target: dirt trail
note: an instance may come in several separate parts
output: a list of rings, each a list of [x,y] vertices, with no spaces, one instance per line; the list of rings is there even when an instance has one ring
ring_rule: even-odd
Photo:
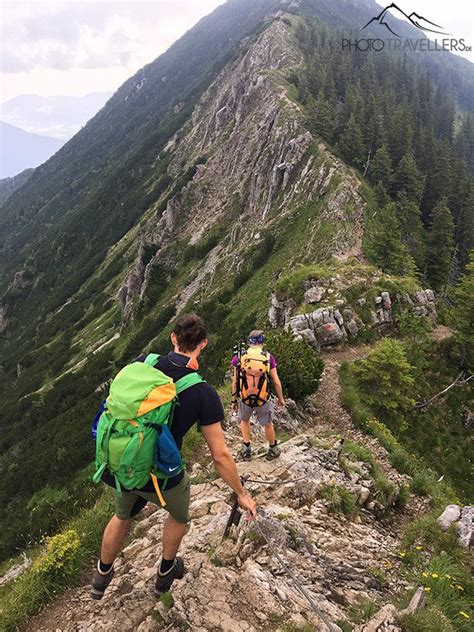
[[[181,553],[187,561],[188,573],[173,588],[174,605],[169,610],[152,595],[152,586],[160,551],[160,541],[164,512],[147,509],[134,528],[134,538],[116,562],[116,577],[101,602],[90,601],[88,576],[81,587],[67,591],[58,601],[32,620],[24,629],[33,632],[99,632],[110,630],[116,632],[190,629],[194,632],[253,632],[281,630],[284,621],[299,625],[312,620],[317,631],[325,628],[281,571],[267,547],[249,527],[239,528],[230,540],[222,542],[222,534],[228,516],[230,495],[226,486],[219,480],[211,480],[205,467],[195,466],[193,476],[208,482],[193,485],[191,503],[192,529],[183,542]],[[348,414],[342,407],[338,374],[342,362],[355,360],[367,353],[370,347],[360,346],[324,354],[326,366],[319,390],[310,403],[311,422],[307,419],[295,430],[293,438],[284,443],[282,457],[271,463],[260,457],[239,465],[239,472],[261,479],[286,479],[289,483],[275,487],[261,484],[249,484],[250,490],[263,510],[270,541],[283,542],[281,552],[297,573],[325,614],[333,622],[345,619],[351,604],[365,597],[385,603],[392,592],[404,587],[395,571],[399,544],[396,525],[386,525],[364,507],[355,521],[327,511],[327,502],[318,497],[317,490],[324,485],[340,485],[350,489],[360,501],[362,495],[371,492],[368,472],[349,476],[338,463],[337,449],[316,447],[314,440],[328,438],[337,443],[337,435],[345,436],[372,449],[382,470],[395,485],[405,481],[390,465],[386,451],[376,441],[355,429]],[[235,452],[240,445],[238,426],[230,423],[227,437]],[[257,434],[255,443],[264,446],[264,434]],[[307,478],[300,484],[290,482],[303,474]]]

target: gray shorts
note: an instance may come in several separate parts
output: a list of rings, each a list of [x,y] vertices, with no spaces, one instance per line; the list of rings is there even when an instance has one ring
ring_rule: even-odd
[[[272,422],[273,410],[273,402],[268,401],[261,406],[252,408],[240,401],[238,403],[238,417],[240,421],[244,420],[245,421],[249,420],[253,412],[255,412],[258,423],[263,426],[270,424]]]

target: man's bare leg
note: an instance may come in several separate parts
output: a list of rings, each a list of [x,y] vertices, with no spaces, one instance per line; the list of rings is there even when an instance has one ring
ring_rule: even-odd
[[[162,538],[163,558],[166,560],[173,560],[176,556],[180,545],[183,538],[189,530],[189,524],[178,523],[170,514],[165,520]]]
[[[248,420],[241,420],[241,431],[244,444],[245,443],[250,443],[251,439],[251,432],[250,419]]]
[[[103,536],[100,559],[105,564],[112,564],[123,546],[129,528],[130,520],[122,520],[114,515],[106,526]]]
[[[270,422],[264,426],[265,434],[268,441],[271,446],[273,446],[274,445],[276,440],[276,436],[274,428],[273,423]]]

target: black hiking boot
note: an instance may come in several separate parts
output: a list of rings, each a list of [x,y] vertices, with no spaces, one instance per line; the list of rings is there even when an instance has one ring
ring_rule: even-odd
[[[270,446],[267,452],[266,457],[267,460],[273,460],[277,458],[281,455],[281,451],[280,447],[276,444],[274,446]]]
[[[91,584],[91,589],[90,594],[92,599],[100,600],[103,596],[106,589],[112,580],[114,576],[114,570],[112,567],[109,572],[105,574],[100,573],[97,567],[94,572]]]
[[[250,461],[252,456],[252,454],[251,447],[244,444],[243,444],[239,453],[240,458],[245,461]]]
[[[163,574],[160,573],[159,568],[156,576],[155,589],[155,595],[160,596],[161,594],[169,591],[174,580],[183,578],[185,571],[184,563],[182,557],[176,557],[175,561],[173,565],[170,570]]]

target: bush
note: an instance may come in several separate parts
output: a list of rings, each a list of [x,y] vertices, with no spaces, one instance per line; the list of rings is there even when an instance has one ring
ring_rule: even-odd
[[[315,354],[314,350],[302,341],[295,341],[291,333],[283,331],[269,333],[266,339],[266,344],[269,350],[275,357],[278,363],[278,373],[283,386],[284,393],[292,399],[299,400],[317,391],[324,366],[323,360]]]
[[[408,411],[414,404],[415,387],[414,368],[408,361],[401,343],[392,339],[383,339],[366,358],[355,363],[354,372],[360,387],[366,396],[366,401],[373,409],[377,413],[388,420],[399,422],[400,416]]]
[[[76,529],[69,529],[63,532],[47,539],[47,543],[45,551],[39,556],[33,565],[32,572],[42,575],[45,581],[48,579],[57,579],[63,576],[69,577],[76,569],[76,559],[80,545],[80,541]]]

